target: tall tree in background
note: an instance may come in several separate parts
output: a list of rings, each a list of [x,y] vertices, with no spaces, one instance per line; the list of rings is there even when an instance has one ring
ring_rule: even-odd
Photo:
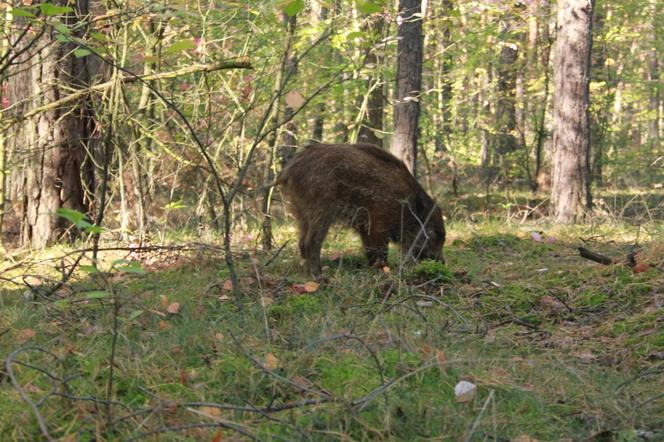
[[[420,110],[420,98],[422,74],[423,46],[421,0],[399,0],[398,33],[398,44],[396,90],[394,109],[394,133],[391,150],[394,155],[403,160],[410,171],[414,174],[416,173],[416,164],[419,116]]]
[[[22,167],[16,168],[13,179],[12,200],[21,202],[22,219],[21,224],[21,243],[41,248],[59,239],[65,232],[66,222],[55,213],[61,207],[85,212],[84,194],[81,176],[81,165],[85,156],[85,146],[89,139],[92,119],[83,99],[57,107],[48,108],[15,127],[9,139],[15,156],[23,159]],[[75,57],[76,45],[58,41],[59,31],[49,25],[43,25],[47,27],[38,44],[25,49],[9,79],[10,101],[16,104],[22,114],[58,100],[73,90],[85,88],[89,82],[91,73],[91,57]],[[72,26],[88,14],[88,0],[77,0],[74,4],[67,0],[58,0],[50,3],[62,7],[73,6],[73,12],[68,12],[59,17],[60,21]],[[83,32],[80,28],[73,33]]]
[[[512,11],[508,9],[500,22],[500,52],[496,69],[497,77],[497,97],[495,117],[495,128],[496,132],[495,143],[495,151],[500,157],[517,149],[517,140],[514,134],[516,127],[516,106],[515,99],[517,76],[518,47],[513,36],[513,18]]]
[[[660,145],[660,136],[659,138],[661,116],[660,112],[660,93],[661,85],[660,81],[661,55],[657,48],[658,29],[658,25],[664,17],[662,13],[663,7],[661,2],[654,0],[650,0],[650,15],[652,19],[650,26],[652,30],[651,36],[647,41],[648,46],[647,53],[647,75],[649,95],[648,106],[648,140],[652,150],[652,155],[659,155],[658,149]],[[659,38],[661,39],[661,30],[659,30]]]
[[[441,26],[434,30],[434,36],[435,40],[433,44],[437,45],[436,52],[438,54],[435,58],[434,65],[437,69],[436,75],[435,86],[437,93],[437,107],[436,112],[433,112],[435,150],[441,152],[450,150],[451,122],[452,90],[452,82],[450,76],[453,66],[451,52],[452,41],[451,34],[453,23],[453,16],[454,5],[452,0],[443,0],[439,8],[431,4],[433,12],[441,14],[444,18]]]
[[[554,112],[555,127],[554,131],[553,150],[551,206],[555,221],[561,223],[575,223],[581,219],[585,207],[589,207],[591,202],[589,175],[590,134],[588,109],[589,105],[589,77],[592,40],[592,20],[594,0],[563,0],[558,4],[557,27],[557,36],[554,66],[554,85],[555,89]]]
[[[366,59],[366,67],[370,69],[374,74],[367,82],[367,93],[363,101],[364,112],[362,121],[358,135],[358,141],[363,142],[367,142],[378,146],[383,147],[383,139],[377,135],[383,131],[384,96],[383,91],[383,81],[381,71],[379,68],[380,61],[376,49],[382,39],[383,24],[384,22],[382,15],[375,15],[371,17],[367,17],[364,27],[367,34],[371,36],[372,47],[368,51]]]

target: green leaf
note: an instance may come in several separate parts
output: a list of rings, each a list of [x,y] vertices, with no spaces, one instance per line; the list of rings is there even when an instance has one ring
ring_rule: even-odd
[[[285,14],[286,14],[290,17],[294,16],[300,12],[305,8],[305,5],[304,0],[292,0],[285,6],[283,10]]]
[[[91,223],[87,219],[86,215],[74,209],[61,208],[56,211],[57,215],[66,219],[79,228],[84,229],[91,226]]]
[[[139,274],[144,274],[146,273],[139,262],[135,261],[132,261],[125,265],[121,266],[116,266],[115,269],[116,270],[121,272]]]
[[[164,53],[168,54],[172,54],[183,51],[194,49],[196,46],[195,42],[191,39],[182,39],[184,40],[179,40],[174,43],[164,50]]]
[[[65,299],[61,299],[59,300],[58,300],[53,303],[56,308],[61,309],[68,307],[69,303],[69,301]]]
[[[86,233],[94,234],[98,233],[102,233],[106,230],[101,226],[95,225],[92,225],[85,227],[85,229],[84,229]]]
[[[54,16],[62,15],[71,12],[73,12],[73,8],[66,6],[61,6],[55,5],[51,3],[42,3],[39,5],[42,14],[49,17]]]
[[[90,300],[93,299],[104,299],[109,297],[112,296],[112,293],[107,291],[91,291],[86,293],[85,298]]]
[[[35,17],[35,14],[26,10],[18,8],[14,8],[11,12],[13,16],[20,17],[31,17],[29,18]]]
[[[366,35],[366,33],[361,31],[354,31],[347,34],[347,40],[352,40],[358,38],[364,38]]]
[[[102,33],[98,32],[90,32],[90,35],[92,38],[101,42],[106,42],[108,39],[106,35]]]
[[[366,0],[357,0],[356,2],[357,8],[360,13],[368,15],[369,14],[382,12],[383,8],[375,2]]]
[[[130,321],[135,319],[144,313],[144,310],[135,310],[131,312],[128,318]]]
[[[165,209],[169,210],[173,210],[186,208],[186,206],[181,202],[183,201],[173,201],[165,206]]]
[[[71,34],[71,30],[69,27],[62,23],[58,21],[57,21],[53,23],[53,27],[61,34],[65,35],[69,35]]]
[[[81,58],[90,55],[92,52],[90,50],[82,48],[79,48],[74,51],[74,56],[78,58]]]
[[[98,273],[98,269],[95,266],[91,265],[80,265],[79,268],[81,271],[92,274],[93,273]]]

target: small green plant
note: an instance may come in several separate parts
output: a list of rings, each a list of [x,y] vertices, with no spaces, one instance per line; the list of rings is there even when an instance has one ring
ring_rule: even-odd
[[[450,269],[446,265],[439,261],[433,260],[422,260],[414,269],[414,275],[424,277],[431,279],[436,279],[442,282],[450,283],[454,281],[454,276]]]

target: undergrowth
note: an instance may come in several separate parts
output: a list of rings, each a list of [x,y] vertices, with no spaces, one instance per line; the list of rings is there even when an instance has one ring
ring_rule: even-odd
[[[662,226],[602,225],[556,228],[541,224],[503,221],[449,223],[444,265],[432,262],[402,267],[396,250],[390,250],[389,265],[381,270],[366,268],[358,239],[343,229],[331,231],[323,253],[324,280],[308,283],[298,264],[292,226],[277,229],[280,251],[252,253],[255,240],[249,233],[237,251],[242,298],[238,304],[232,297],[221,248],[200,246],[127,252],[103,251],[99,272],[77,269],[66,284],[56,284],[78,255],[55,259],[69,251],[59,249],[4,265],[0,313],[0,348],[5,362],[0,383],[0,440],[36,440],[43,436],[37,413],[51,438],[65,440],[128,440],[158,437],[162,440],[543,440],[656,440],[664,437],[664,295]],[[456,402],[454,388],[461,379],[478,385],[477,395],[469,402]],[[607,267],[579,257],[575,248],[582,245],[615,260]],[[119,306],[110,404],[108,398],[115,300]],[[113,260],[140,261],[142,271],[119,271]],[[627,256],[635,251],[639,269],[627,266]],[[172,242],[188,243],[182,235]]]

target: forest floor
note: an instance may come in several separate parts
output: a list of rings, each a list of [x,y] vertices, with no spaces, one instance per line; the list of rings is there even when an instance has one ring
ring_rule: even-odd
[[[381,270],[366,268],[357,238],[343,229],[332,229],[324,250],[325,277],[318,285],[301,274],[294,245],[295,229],[286,225],[277,227],[278,251],[253,255],[254,234],[238,235],[237,263],[243,297],[238,305],[233,298],[218,238],[174,237],[170,243],[189,246],[131,252],[113,249],[101,253],[104,272],[95,272],[85,257],[65,284],[57,283],[80,254],[61,248],[5,262],[0,274],[4,281],[0,302],[0,440],[37,440],[45,434],[60,440],[380,440],[556,441],[560,440],[627,441],[664,439],[664,224],[648,221],[639,226],[615,221],[575,227],[555,227],[522,219],[506,211],[492,220],[468,217],[465,222],[448,222],[447,269],[430,263],[400,269],[397,250],[390,250],[390,266]],[[579,245],[612,258],[616,264],[602,265],[578,256]],[[477,395],[458,402],[454,386],[465,380],[477,386]],[[107,401],[112,367],[111,403]],[[627,257],[638,250],[633,263]]]

